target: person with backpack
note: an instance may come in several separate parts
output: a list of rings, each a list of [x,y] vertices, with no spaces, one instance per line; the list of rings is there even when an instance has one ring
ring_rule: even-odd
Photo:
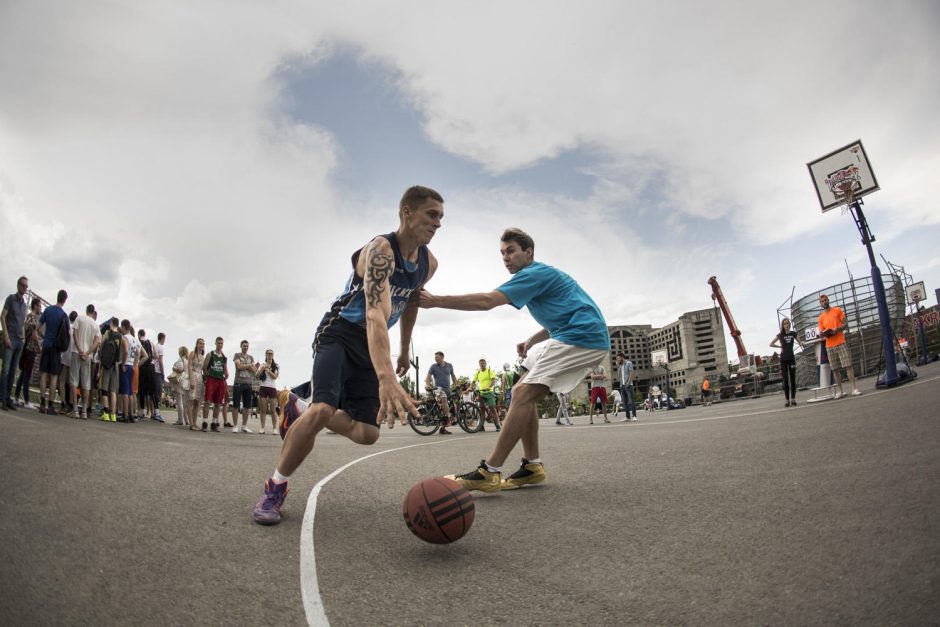
[[[128,350],[127,341],[120,332],[118,317],[112,317],[109,326],[102,337],[101,345],[99,351],[100,368],[99,375],[99,388],[106,393],[106,400],[105,407],[102,412],[101,421],[116,422],[117,418],[117,397],[120,379],[119,366],[124,363]]]
[[[40,361],[40,376],[39,380],[40,396],[40,413],[45,414],[55,415],[56,413],[52,406],[62,365],[61,360],[61,353],[69,348],[70,340],[70,327],[67,315],[63,308],[68,296],[66,290],[59,290],[56,304],[48,306],[43,312],[39,320],[42,338]]]

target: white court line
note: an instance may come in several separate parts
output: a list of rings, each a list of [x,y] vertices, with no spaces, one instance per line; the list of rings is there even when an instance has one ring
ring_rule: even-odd
[[[322,488],[330,481],[348,468],[362,461],[381,455],[411,448],[460,441],[455,439],[448,439],[409,445],[377,452],[354,460],[340,467],[319,481],[312,490],[308,498],[301,529],[300,548],[300,571],[302,599],[308,624],[317,627],[329,627],[329,622],[325,613],[325,609],[319,593],[313,537],[314,521],[318,496]]]

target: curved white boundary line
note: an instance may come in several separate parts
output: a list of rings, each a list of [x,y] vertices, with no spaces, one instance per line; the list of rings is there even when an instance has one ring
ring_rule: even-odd
[[[321,489],[330,481],[348,468],[360,462],[377,456],[410,448],[454,442],[459,440],[448,439],[409,445],[377,452],[354,460],[340,467],[319,481],[312,490],[308,498],[301,529],[300,548],[300,569],[301,591],[304,609],[308,624],[317,627],[330,627],[319,591],[313,538],[314,522],[317,500]]]

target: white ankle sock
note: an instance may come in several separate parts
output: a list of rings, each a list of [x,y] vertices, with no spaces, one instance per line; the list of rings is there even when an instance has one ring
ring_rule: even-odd
[[[527,460],[530,462],[528,463],[541,463],[541,462],[540,458],[536,458],[534,459]]]
[[[280,484],[288,481],[288,477],[283,475],[276,469],[273,474],[272,478],[274,482]]]
[[[500,467],[494,467],[487,463],[485,463],[485,465],[488,471],[496,473],[501,472],[502,468]]]

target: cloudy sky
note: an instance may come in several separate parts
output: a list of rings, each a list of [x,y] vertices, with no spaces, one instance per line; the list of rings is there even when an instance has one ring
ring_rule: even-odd
[[[273,346],[291,384],[308,378],[312,331],[349,274],[349,255],[373,236],[397,228],[397,199],[411,183],[436,187],[446,199],[444,224],[431,246],[441,265],[428,289],[441,294],[490,290],[508,278],[498,255],[498,236],[507,225],[532,233],[538,259],[562,268],[578,280],[601,306],[609,324],[668,324],[684,312],[712,306],[708,276],[717,275],[750,351],[763,352],[776,329],[777,309],[795,289],[797,297],[847,279],[870,271],[851,216],[821,212],[805,163],[862,138],[881,187],[864,205],[880,253],[925,283],[929,293],[940,286],[940,212],[934,186],[940,167],[940,10],[935,2],[456,2],[172,2],[133,3],[8,0],[0,4],[0,281],[11,292],[20,273],[47,299],[65,286],[75,309],[93,301],[104,315],[117,314],[150,331],[166,331],[170,347],[223,335],[231,352],[247,337],[256,356]],[[424,369],[440,348],[463,374],[483,355],[496,365],[512,359],[515,343],[537,330],[526,312],[506,307],[487,313],[421,312],[413,342]]]

